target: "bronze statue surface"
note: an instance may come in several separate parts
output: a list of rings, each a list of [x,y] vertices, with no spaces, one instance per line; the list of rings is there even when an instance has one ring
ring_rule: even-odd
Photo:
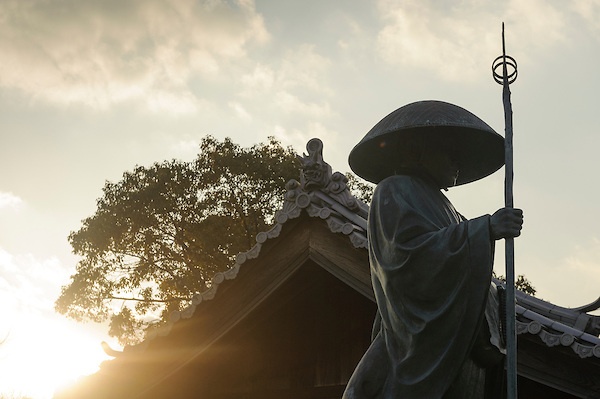
[[[489,338],[499,336],[491,315],[495,310],[488,301],[493,263],[494,243],[497,239],[519,236],[522,225],[522,210],[503,208],[494,213],[469,220],[460,215],[440,189],[460,183],[457,177],[467,174],[462,183],[482,178],[500,167],[497,140],[499,136],[478,118],[462,108],[439,102],[422,102],[412,108],[412,112],[433,123],[419,128],[405,128],[400,124],[378,135],[369,133],[353,151],[349,162],[356,162],[358,153],[374,155],[381,146],[377,142],[393,143],[387,159],[392,160],[394,150],[399,156],[393,167],[385,169],[373,161],[371,169],[367,164],[355,163],[353,169],[363,177],[377,176],[381,178],[373,196],[368,219],[368,233],[372,283],[378,306],[378,312],[372,344],[357,367],[344,395],[344,399],[381,398],[483,398],[485,394],[486,368],[490,366],[480,355],[482,346],[489,345]],[[481,164],[469,162],[476,158],[467,152],[488,150],[481,159]],[[443,126],[435,126],[436,121],[445,121]],[[473,137],[488,137],[472,142]],[[428,140],[415,139],[418,134]],[[448,145],[447,137],[456,145]],[[484,141],[490,144],[479,148]],[[448,119],[448,108],[453,111]]]

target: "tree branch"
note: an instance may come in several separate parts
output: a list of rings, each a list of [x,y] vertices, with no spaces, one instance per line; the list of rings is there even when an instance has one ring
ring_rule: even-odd
[[[166,299],[147,299],[143,298],[127,297],[109,296],[108,299],[118,300],[133,301],[143,302],[156,303],[168,303],[178,301],[187,300],[191,300],[190,298],[186,298],[182,297]]]
[[[127,256],[131,257],[136,258],[140,261],[146,262],[147,264],[160,270],[170,275],[174,280],[178,280],[178,276],[175,275],[172,271],[167,268],[158,265],[157,262],[151,260],[139,254],[135,254],[123,251],[122,253]],[[165,257],[161,258],[164,259],[168,259]]]

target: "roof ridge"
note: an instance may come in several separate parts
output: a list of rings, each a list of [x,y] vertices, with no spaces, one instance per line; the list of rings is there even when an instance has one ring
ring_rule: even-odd
[[[582,358],[594,356],[600,358],[600,339],[597,335],[597,329],[600,317],[577,311],[576,309],[564,308],[547,301],[532,296],[520,290],[516,290],[516,315],[521,317],[516,320],[516,331],[518,335],[525,334],[537,335],[547,346],[551,347],[560,345],[571,347],[574,352]],[[503,286],[507,285],[497,279],[493,279],[494,283]]]

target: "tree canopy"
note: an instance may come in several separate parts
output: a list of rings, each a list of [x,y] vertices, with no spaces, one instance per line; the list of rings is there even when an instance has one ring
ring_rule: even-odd
[[[298,175],[299,166],[296,154],[291,148],[285,148],[272,137],[268,143],[244,148],[227,139],[221,142],[208,135],[202,140],[197,158],[191,162],[172,160],[154,164],[149,167],[138,166],[123,174],[121,182],[105,182],[102,197],[98,199],[96,214],[83,220],[81,229],[70,233],[68,238],[74,253],[81,257],[69,284],[63,287],[55,306],[57,311],[77,320],[110,321],[109,334],[118,338],[123,345],[138,342],[147,326],[188,305],[195,294],[204,291],[213,275],[230,267],[235,254],[250,249],[257,233],[266,230],[283,201],[286,181]]]

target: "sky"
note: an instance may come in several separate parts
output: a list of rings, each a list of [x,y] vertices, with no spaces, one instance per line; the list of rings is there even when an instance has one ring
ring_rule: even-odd
[[[1,0],[0,9],[0,311],[0,392],[25,393],[36,398],[49,398],[53,380],[65,382],[79,373],[91,373],[104,357],[99,342],[108,339],[105,325],[79,324],[54,313],[53,303],[73,272],[78,259],[72,254],[66,236],[81,226],[81,220],[93,214],[105,180],[117,182],[125,171],[169,159],[193,160],[201,138],[208,134],[249,146],[273,136],[302,153],[309,138],[318,137],[324,142],[324,157],[335,171],[349,172],[347,155],[373,125],[393,110],[415,101],[434,99],[454,103],[474,113],[500,133],[505,134],[501,87],[492,80],[491,63],[501,52],[501,23],[506,23],[506,52],[518,61],[518,79],[511,86],[514,117],[515,205],[525,211],[524,233],[515,241],[516,274],[525,274],[538,291],[538,297],[569,308],[586,304],[600,296],[600,210],[597,205],[600,138],[597,95],[600,91],[600,0],[509,1],[361,0],[328,1],[318,0],[144,0]],[[490,213],[503,206],[503,169],[486,179],[450,190],[447,195],[461,213],[470,218]],[[497,244],[496,271],[503,275],[503,244]]]

